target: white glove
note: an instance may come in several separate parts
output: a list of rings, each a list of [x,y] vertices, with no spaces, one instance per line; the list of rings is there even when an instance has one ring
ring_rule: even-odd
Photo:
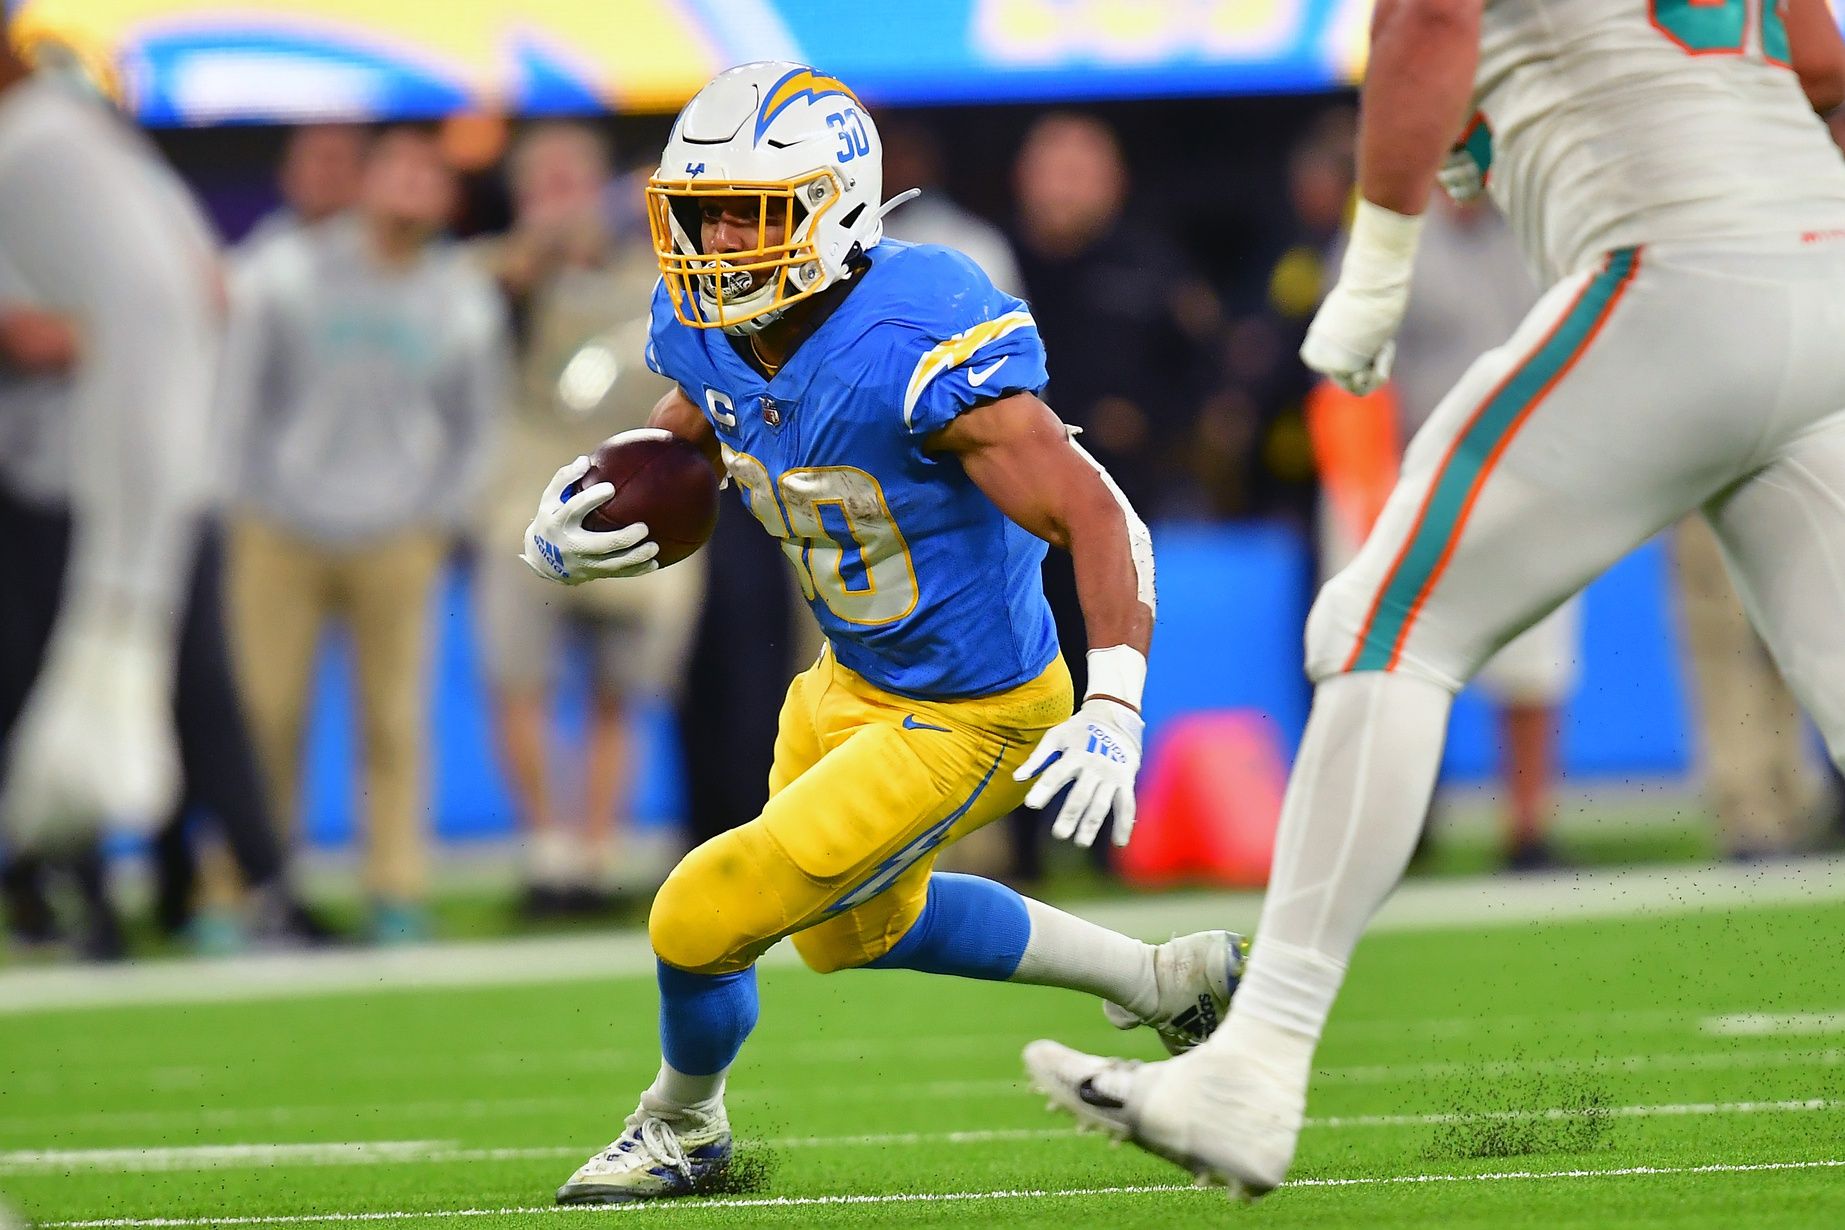
[[[1325,299],[1309,328],[1299,355],[1308,368],[1327,376],[1355,395],[1364,396],[1387,381],[1395,351],[1394,338],[1406,310],[1416,247],[1423,218],[1401,215],[1360,199],[1338,282]]]
[[[1116,847],[1128,844],[1135,820],[1134,784],[1140,764],[1144,721],[1128,706],[1100,697],[1091,697],[1076,713],[1047,732],[1026,762],[1014,774],[1015,781],[1037,780],[1025,798],[1025,805],[1038,810],[1053,802],[1067,786],[1068,793],[1059,804],[1051,834],[1085,848],[1091,846],[1105,819],[1113,812],[1112,838]]]
[[[181,776],[173,714],[171,629],[141,627],[78,609],[63,614],[42,670],[19,721],[9,751],[4,795],[0,795],[0,829],[21,849],[42,850],[74,845],[112,826],[146,834],[164,821],[177,801]]]
[[[1458,204],[1468,204],[1478,199],[1485,191],[1485,176],[1477,161],[1465,146],[1456,146],[1447,156],[1437,173],[1438,182],[1449,197]]]
[[[565,499],[564,492],[586,474],[591,464],[588,457],[580,457],[556,471],[542,495],[536,516],[527,528],[521,558],[539,577],[570,586],[596,579],[637,576],[657,570],[658,545],[648,539],[648,526],[639,522],[610,532],[584,529],[583,519],[612,495],[615,488],[606,481],[575,492]]]

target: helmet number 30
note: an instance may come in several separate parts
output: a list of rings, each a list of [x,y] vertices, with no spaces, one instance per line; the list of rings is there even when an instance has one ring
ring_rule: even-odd
[[[842,111],[829,114],[826,119],[827,127],[839,130],[836,134],[842,147],[836,155],[837,161],[843,164],[870,153],[870,145],[863,116],[854,108],[848,107]]]

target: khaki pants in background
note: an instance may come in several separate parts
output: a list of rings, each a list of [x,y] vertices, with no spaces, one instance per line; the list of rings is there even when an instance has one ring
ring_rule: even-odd
[[[1703,777],[1717,818],[1720,843],[1726,853],[1771,854],[1798,849],[1805,843],[1821,785],[1807,760],[1805,725],[1798,703],[1751,626],[1728,575],[1717,538],[1703,518],[1694,515],[1681,523],[1674,535],[1672,549]]]
[[[256,521],[240,520],[231,528],[227,585],[231,633],[249,716],[285,843],[292,846],[299,824],[300,766],[318,644],[329,619],[340,619],[349,629],[356,669],[364,805],[365,887],[375,900],[407,904],[424,898],[428,877],[427,804],[425,794],[427,671],[430,594],[448,550],[448,539],[434,533],[412,533],[357,548],[327,548]]]

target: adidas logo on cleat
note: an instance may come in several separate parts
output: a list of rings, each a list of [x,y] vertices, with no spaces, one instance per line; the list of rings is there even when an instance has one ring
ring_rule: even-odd
[[[1200,993],[1194,1006],[1173,1018],[1169,1026],[1171,1030],[1182,1033],[1193,1039],[1201,1041],[1215,1031],[1219,1023],[1218,1012],[1210,995]]]

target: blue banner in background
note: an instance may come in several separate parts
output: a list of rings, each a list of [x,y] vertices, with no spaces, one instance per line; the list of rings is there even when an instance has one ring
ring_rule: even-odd
[[[137,115],[151,125],[434,116],[473,106],[529,114],[597,110],[672,112],[723,67],[759,59],[803,60],[842,77],[873,104],[922,104],[1314,91],[1351,83],[1360,69],[1371,0],[856,0],[242,0],[16,0],[18,19],[119,62]]]

